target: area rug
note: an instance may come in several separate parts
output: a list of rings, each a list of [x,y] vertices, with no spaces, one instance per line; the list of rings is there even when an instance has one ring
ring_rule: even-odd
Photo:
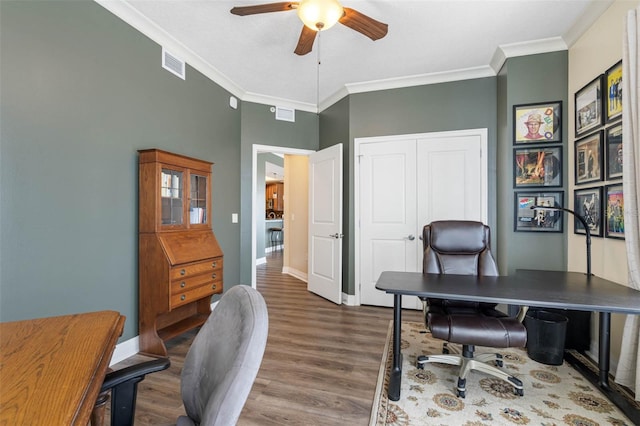
[[[401,344],[403,356],[401,394],[399,401],[390,401],[387,397],[387,389],[392,361],[392,340],[393,330],[391,321],[380,370],[372,412],[370,426],[394,425],[439,426],[538,425],[542,426],[563,425],[582,426],[613,425],[620,426],[633,424],[619,409],[566,362],[558,366],[545,365],[531,360],[524,349],[500,349],[506,369],[522,380],[524,387],[524,396],[520,397],[513,393],[513,388],[501,380],[478,372],[471,372],[467,379],[465,399],[457,398],[455,391],[459,367],[444,364],[428,363],[423,371],[414,367],[417,355],[441,353],[442,341],[434,338],[425,330],[424,324],[413,322],[403,322]],[[476,354],[492,350],[476,347]]]

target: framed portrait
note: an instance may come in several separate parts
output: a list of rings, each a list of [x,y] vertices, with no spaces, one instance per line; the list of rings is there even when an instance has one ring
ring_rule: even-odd
[[[598,181],[603,180],[603,131],[599,131],[575,142],[575,183],[578,185],[589,182]]]
[[[593,187],[591,188],[579,189],[574,191],[574,211],[585,219],[590,231],[591,236],[603,237],[603,232],[602,225],[603,221],[602,198],[602,187]],[[574,234],[586,234],[583,224],[578,219],[574,219]]]
[[[615,184],[613,185],[606,185],[605,190],[606,216],[605,229],[605,236],[609,238],[625,239],[624,228],[624,209],[623,184]]]
[[[562,186],[562,146],[548,147],[525,148],[524,149],[518,148],[514,149],[514,188],[529,187],[557,187]]]
[[[606,142],[606,179],[610,180],[622,178],[623,170],[623,159],[622,155],[623,149],[622,128],[622,124],[617,124],[606,129],[606,134],[605,138]]]
[[[562,105],[561,101],[550,102],[524,105],[513,105],[514,139],[514,144],[537,143],[558,143],[562,141],[561,123]]]
[[[515,202],[514,215],[514,231],[519,232],[563,232],[563,211],[552,211],[536,210],[535,206],[548,207],[563,207],[563,191],[558,192],[516,192],[514,198]]]
[[[622,116],[622,61],[620,61],[606,71],[605,76],[606,90],[604,94],[606,100],[605,103],[605,114],[606,122],[609,122],[618,119]]]
[[[602,88],[603,77],[600,75],[585,86],[575,93],[575,136],[577,137],[597,128],[603,124]]]

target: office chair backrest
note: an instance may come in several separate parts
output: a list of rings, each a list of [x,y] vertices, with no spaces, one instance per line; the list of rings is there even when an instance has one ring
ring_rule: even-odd
[[[432,273],[470,275],[481,275],[498,276],[498,268],[490,249],[490,228],[479,221],[435,221],[423,228],[423,245],[424,249],[423,262],[423,272]]]
[[[268,335],[268,317],[266,304],[262,296],[253,288],[243,285],[237,285],[226,291],[206,322],[198,333],[185,359],[181,380],[181,392],[186,412],[189,418],[183,417],[178,418],[178,425],[198,424],[203,426],[222,425],[235,425],[251,389],[261,363]]]

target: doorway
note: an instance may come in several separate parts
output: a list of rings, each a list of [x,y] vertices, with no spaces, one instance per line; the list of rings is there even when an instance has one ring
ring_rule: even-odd
[[[264,223],[265,219],[265,209],[264,188],[260,191],[259,181],[264,185],[264,176],[261,180],[258,173],[258,158],[259,154],[271,153],[279,155],[307,156],[316,151],[265,145],[254,145],[252,151],[252,219],[251,252],[252,263],[251,268],[251,287],[256,288],[257,245],[258,228],[262,229],[264,234],[264,227],[258,227],[259,222]],[[283,226],[285,229],[290,228],[290,223],[291,217],[285,212],[283,216]],[[287,244],[283,244],[283,259],[286,253]],[[285,185],[289,186],[287,179],[285,171]],[[285,230],[284,236],[286,240],[287,235]],[[284,271],[290,273],[293,271]],[[304,224],[305,229],[307,224]],[[287,192],[285,187],[285,194]]]

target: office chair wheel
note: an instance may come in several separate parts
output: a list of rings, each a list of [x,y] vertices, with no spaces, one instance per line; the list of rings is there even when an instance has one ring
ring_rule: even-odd
[[[496,356],[495,365],[498,367],[503,367],[503,358],[501,354],[497,354]]]
[[[424,355],[421,355],[417,357],[416,367],[419,369],[424,369],[424,364],[428,359],[428,357]]]
[[[459,398],[463,398],[463,400],[466,396],[466,391],[463,391],[457,390],[457,395]]]
[[[520,389],[514,388],[515,391],[513,392],[517,395],[522,397],[523,395],[524,397],[524,393],[523,389]]]

